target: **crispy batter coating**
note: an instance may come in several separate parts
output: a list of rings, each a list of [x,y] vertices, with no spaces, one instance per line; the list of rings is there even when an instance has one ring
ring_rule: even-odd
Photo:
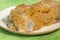
[[[24,4],[18,5],[16,8],[12,10],[11,13],[9,17],[11,21],[13,21],[16,27],[18,27],[19,29],[23,29],[24,31],[35,31],[35,30],[38,30],[42,28],[43,26],[48,26],[57,22],[57,21],[56,19],[60,13],[59,12],[59,3],[55,1],[52,0],[48,0],[48,1],[47,0],[43,0],[39,2],[31,5],[24,5]],[[29,25],[29,24],[31,24]],[[28,26],[27,25],[28,25]],[[31,25],[31,26],[30,26]],[[27,30],[28,29],[28,30]]]

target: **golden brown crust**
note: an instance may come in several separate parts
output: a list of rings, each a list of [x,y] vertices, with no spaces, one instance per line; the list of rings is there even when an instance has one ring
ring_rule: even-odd
[[[11,19],[14,23],[16,27],[17,25],[17,27],[26,31],[27,31],[25,26],[27,25],[25,23],[30,20],[32,20],[34,24],[34,26],[32,30],[34,31],[39,29],[43,27],[43,26],[47,26],[57,22],[57,20],[56,19],[59,14],[59,9],[58,11],[59,7],[58,3],[53,1],[54,2],[50,1],[48,1],[44,2],[46,1],[41,1],[41,2],[31,5],[26,5],[22,4],[16,7],[16,8],[12,10],[10,16],[10,21]]]

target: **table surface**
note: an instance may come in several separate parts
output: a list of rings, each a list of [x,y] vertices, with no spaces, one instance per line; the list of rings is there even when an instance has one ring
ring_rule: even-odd
[[[54,32],[47,34],[43,35],[31,36],[25,35],[21,35],[9,32],[0,28],[0,40],[60,40],[60,29]],[[8,7],[21,4],[32,4],[38,2],[40,0],[0,0],[0,11]],[[60,3],[60,0],[56,0],[59,1]]]

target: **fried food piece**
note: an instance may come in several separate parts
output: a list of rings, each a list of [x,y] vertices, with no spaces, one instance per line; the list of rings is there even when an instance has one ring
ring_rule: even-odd
[[[34,31],[41,28],[41,27],[50,25],[56,23],[58,21],[56,19],[60,13],[59,12],[59,3],[53,0],[42,0],[42,1],[36,4],[35,4],[32,6],[34,11],[33,10],[34,14],[33,12],[34,15],[32,15],[33,17],[32,16],[34,23],[35,21],[35,25],[33,29]],[[37,19],[36,20],[36,18],[37,18]],[[38,25],[40,26],[37,26]]]
[[[58,17],[60,13],[59,12],[59,3],[53,0],[43,0],[35,4],[30,5],[26,5],[22,4],[17,6],[16,8],[12,10],[10,16],[9,17],[12,22],[13,20],[13,24],[14,23],[17,28],[18,26],[18,29],[23,29],[23,30],[28,32],[35,31],[40,29],[44,26],[48,26],[57,22],[56,18]]]
[[[28,31],[31,30],[31,28],[29,29],[29,27],[26,26],[29,25],[30,23],[32,23],[31,19],[29,17],[31,15],[32,11],[30,7],[28,7],[27,5],[24,5],[22,4],[22,5],[17,6],[16,8],[12,10],[10,16],[10,20],[13,21],[16,27],[17,26],[18,28],[23,29],[24,31]],[[29,30],[26,29],[28,28]],[[31,22],[30,21],[31,21]],[[27,28],[26,27],[27,27]]]

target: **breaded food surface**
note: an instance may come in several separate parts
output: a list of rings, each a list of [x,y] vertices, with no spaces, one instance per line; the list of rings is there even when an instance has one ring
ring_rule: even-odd
[[[40,29],[45,26],[48,26],[57,22],[58,20],[57,19],[60,13],[59,12],[59,3],[54,0],[43,0],[39,2],[31,5],[27,5],[23,4],[16,6],[16,8],[11,10],[11,14],[9,15],[9,19],[13,22],[14,26],[19,30],[19,29],[23,29],[25,31],[35,31]],[[13,28],[12,27],[12,29],[13,29]]]

